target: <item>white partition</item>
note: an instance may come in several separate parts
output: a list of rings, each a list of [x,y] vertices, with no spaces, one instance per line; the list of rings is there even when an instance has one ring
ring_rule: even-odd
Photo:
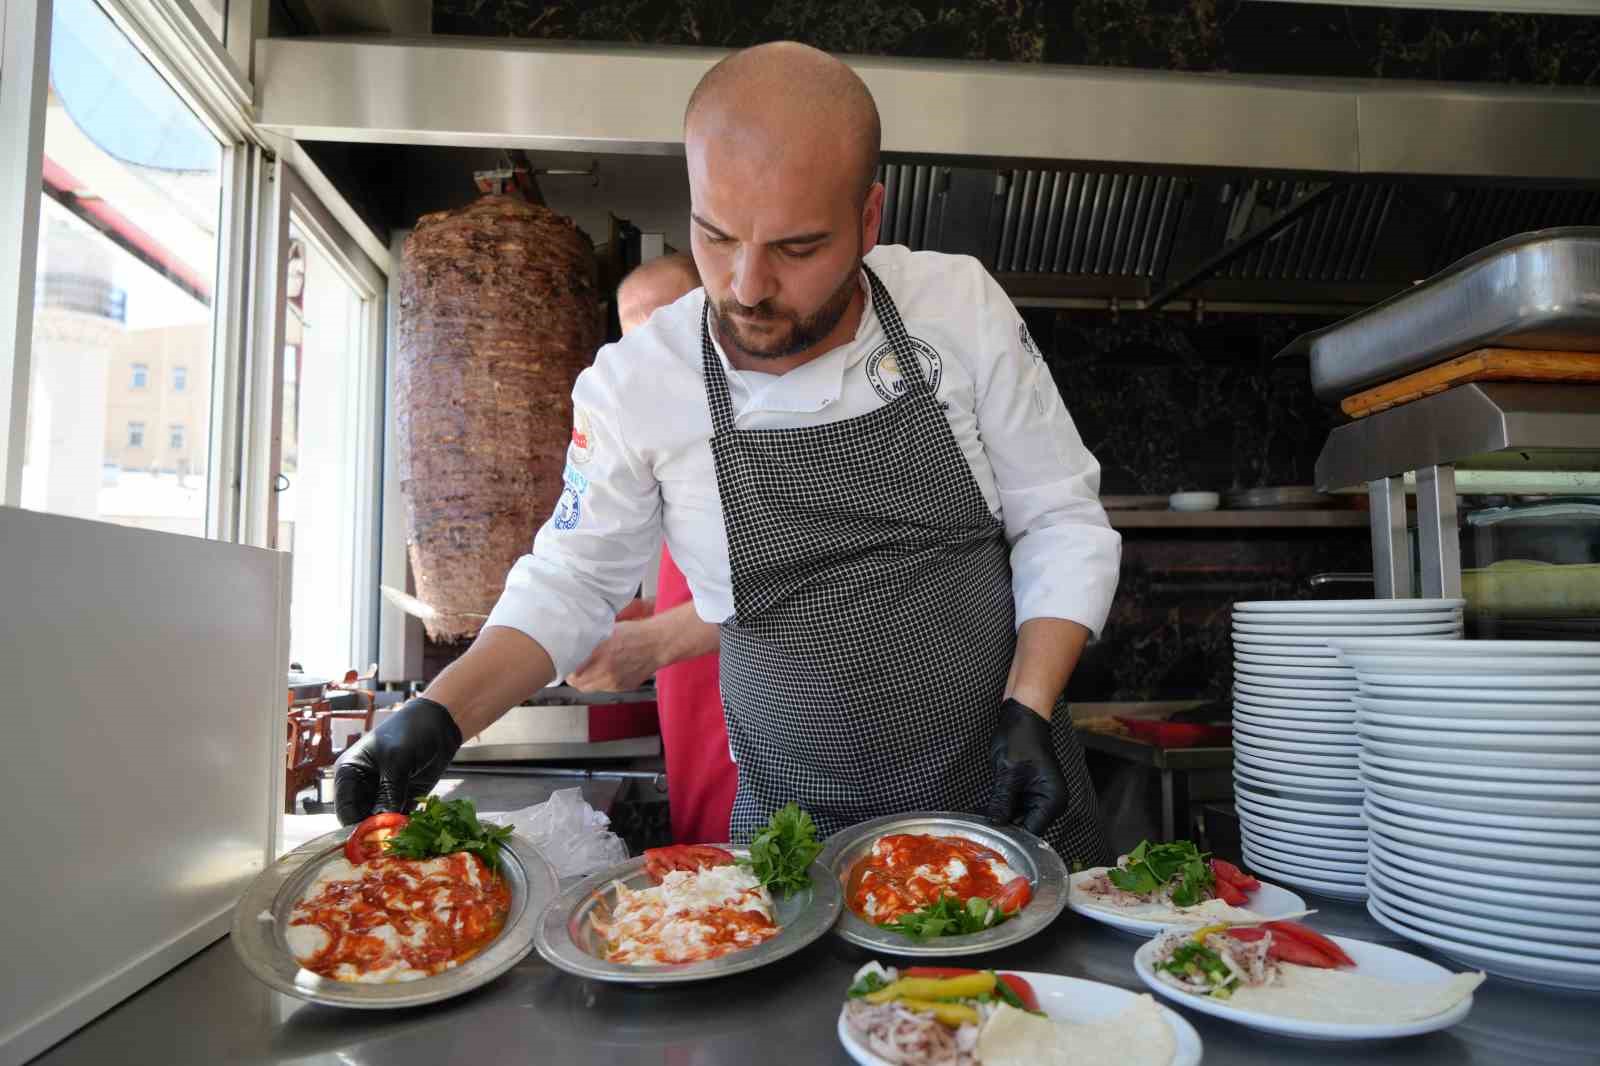
[[[0,1065],[23,1062],[226,933],[234,900],[271,854],[281,804],[289,557],[283,553],[0,507],[0,959]]]

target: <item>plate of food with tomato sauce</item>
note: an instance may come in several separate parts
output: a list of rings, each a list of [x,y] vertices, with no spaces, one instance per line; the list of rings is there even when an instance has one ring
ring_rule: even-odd
[[[1263,881],[1228,862],[1203,853],[1190,841],[1159,843],[1144,840],[1114,867],[1100,867],[1077,871],[1070,876],[1069,908],[1080,914],[1134,935],[1152,936],[1171,926],[1190,925],[1199,927],[1219,922],[1243,922],[1300,917],[1308,913],[1304,900],[1294,892]]]
[[[849,828],[831,837],[819,859],[843,889],[846,906],[836,930],[845,940],[876,951],[908,957],[952,957],[989,951],[1023,941],[1055,921],[1067,903],[1067,870],[1048,843],[1015,826],[997,825],[976,816],[943,812],[918,812],[877,818]]]
[[[811,817],[793,803],[776,812],[746,848],[729,845],[677,845],[657,848],[593,874],[564,892],[548,906],[535,932],[535,945],[543,958],[560,969],[588,979],[643,986],[693,982],[752,970],[797,952],[823,935],[835,923],[842,907],[842,891],[815,861],[820,849]]]
[[[412,814],[385,813],[320,837],[281,857],[253,881],[235,909],[231,940],[250,973],[281,992],[325,1005],[374,1009],[409,1007],[443,1000],[483,985],[512,967],[532,950],[535,921],[558,890],[555,872],[530,844],[506,828],[480,822],[470,801],[430,797]]]

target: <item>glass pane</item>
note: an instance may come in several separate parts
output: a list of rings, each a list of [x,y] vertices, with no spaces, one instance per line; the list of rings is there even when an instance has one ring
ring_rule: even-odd
[[[192,535],[204,535],[211,418],[212,310],[220,203],[221,146],[92,0],[57,0],[54,9],[28,419],[22,488],[24,507]]]
[[[355,520],[358,505],[358,395],[363,354],[363,302],[360,295],[292,217],[287,262],[287,298],[282,375],[282,437],[278,502],[278,547],[294,553],[290,630],[291,658],[311,673],[330,678],[360,667],[353,644],[356,581]]]

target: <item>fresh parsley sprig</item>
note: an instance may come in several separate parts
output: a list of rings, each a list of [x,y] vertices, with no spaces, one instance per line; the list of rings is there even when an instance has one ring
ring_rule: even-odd
[[[752,839],[749,849],[749,858],[739,863],[751,871],[769,889],[788,895],[808,887],[811,882],[807,871],[821,849],[812,817],[796,804],[790,803],[773,814],[766,827]]]
[[[409,821],[386,841],[386,853],[407,859],[425,859],[458,852],[469,852],[480,856],[492,870],[499,870],[499,851],[513,833],[512,827],[487,825],[478,820],[472,801],[467,799],[445,800],[430,795],[422,807],[410,815]]]
[[[1163,844],[1142,841],[1129,855],[1126,864],[1108,871],[1108,878],[1114,886],[1122,890],[1143,895],[1154,892],[1163,885],[1173,882],[1171,898],[1175,906],[1192,906],[1212,897],[1215,879],[1203,853],[1189,840]]]

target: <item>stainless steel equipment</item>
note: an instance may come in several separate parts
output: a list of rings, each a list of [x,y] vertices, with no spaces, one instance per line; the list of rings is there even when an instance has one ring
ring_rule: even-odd
[[[1491,346],[1539,350],[1600,351],[1600,227],[1566,227],[1524,233],[1487,246],[1418,285],[1334,325],[1296,338],[1278,357],[1309,355],[1313,390],[1320,399],[1338,401],[1367,387],[1481,348]]]
[[[1468,384],[1340,426],[1332,432],[1316,464],[1316,485],[1324,491],[1366,484],[1369,492],[1376,596],[1405,598],[1414,594],[1412,556],[1405,505],[1407,472],[1415,472],[1421,595],[1454,598],[1463,592],[1457,500],[1458,479],[1478,475],[1537,492],[1535,474],[1551,485],[1580,483],[1600,469],[1600,388],[1568,385],[1524,384]]]

